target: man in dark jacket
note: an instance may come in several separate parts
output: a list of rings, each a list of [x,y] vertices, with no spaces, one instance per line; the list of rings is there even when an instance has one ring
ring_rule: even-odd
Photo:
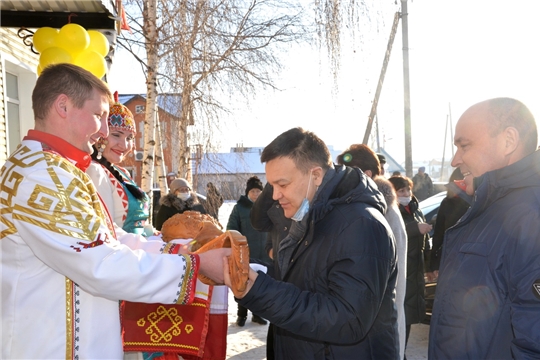
[[[418,172],[414,176],[412,179],[413,185],[413,189],[412,189],[414,196],[419,200],[417,201],[422,201],[426,199],[434,194],[434,190],[432,181],[429,175],[425,171],[425,167],[423,166],[418,168]]]
[[[454,143],[458,148],[451,166],[459,167],[464,177],[467,195],[475,195],[471,207],[455,225],[446,232],[430,329],[429,358],[434,359],[529,359],[540,358],[540,242],[538,237],[540,233],[540,152],[536,151],[537,145],[537,132],[535,120],[525,105],[515,99],[497,98],[476,104],[466,110],[457,123]]]
[[[273,199],[273,187],[267,182],[265,187],[253,205],[250,215],[251,221],[253,228],[260,231],[264,231],[268,233],[265,250],[273,261],[273,277],[278,280],[282,280],[279,273],[279,265],[277,257],[273,255],[278,253],[280,242],[288,235],[292,220],[286,217],[278,201]],[[273,345],[274,325],[270,323],[267,336],[266,353],[267,360],[274,360],[275,356],[273,349]]]
[[[294,128],[280,135],[265,148],[261,156],[261,162],[265,163],[267,180],[274,187],[273,198],[279,201],[286,217],[294,219],[289,234],[282,240],[277,254],[282,281],[278,281],[261,272],[250,271],[247,289],[236,301],[275,324],[274,345],[275,357],[279,359],[399,359],[399,351],[396,310],[394,297],[397,272],[395,242],[390,228],[384,217],[386,206],[384,198],[375,185],[360,169],[341,166],[334,168],[328,148],[316,135],[300,128]],[[230,285],[227,263],[225,265],[226,284]]]

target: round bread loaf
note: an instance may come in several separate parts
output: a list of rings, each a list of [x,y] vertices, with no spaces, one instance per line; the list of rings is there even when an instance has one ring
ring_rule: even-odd
[[[164,222],[161,231],[163,241],[168,242],[174,239],[195,239],[199,240],[200,236],[202,241],[208,240],[220,235],[223,232],[220,230],[221,225],[215,221],[212,217],[206,214],[202,214],[197,211],[185,211],[184,213],[176,214]]]

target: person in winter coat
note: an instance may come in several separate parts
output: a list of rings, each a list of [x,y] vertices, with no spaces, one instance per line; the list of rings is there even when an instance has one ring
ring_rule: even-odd
[[[248,179],[246,184],[245,195],[242,195],[233,208],[230,215],[227,226],[227,230],[235,230],[239,232],[247,238],[250,254],[250,258],[268,264],[271,260],[264,248],[266,242],[267,234],[256,230],[252,227],[250,219],[250,212],[254,202],[259,196],[263,189],[262,183],[257,176],[253,176]],[[241,327],[245,325],[248,309],[238,304],[237,320],[236,324]],[[265,320],[253,313],[252,321],[262,325],[268,324]]]
[[[392,184],[398,197],[399,209],[405,225],[407,236],[406,292],[404,303],[406,323],[405,347],[407,344],[412,324],[420,323],[424,319],[426,310],[425,298],[424,257],[425,250],[429,250],[428,233],[432,229],[431,225],[426,223],[424,215],[419,208],[417,199],[412,195],[411,190],[413,186],[412,182],[409,178],[401,176],[394,176],[388,179]]]
[[[412,181],[414,185],[412,190],[416,197],[418,201],[422,201],[433,195],[434,195],[434,189],[433,185],[432,180],[429,175],[425,172],[425,168],[426,167],[422,166],[418,168],[418,172],[413,177]]]
[[[293,219],[289,234],[282,240],[277,254],[281,281],[276,280],[262,271],[250,271],[245,293],[236,295],[236,301],[274,324],[274,352],[277,359],[399,359],[399,344],[397,328],[397,316],[394,297],[397,272],[395,241],[390,227],[384,216],[386,205],[384,198],[373,182],[359,169],[332,164],[330,152],[324,142],[313,133],[299,128],[293,128],[278,136],[261,153],[261,162],[265,163],[266,177],[274,189],[273,198],[279,201],[286,217]],[[224,266],[225,285],[231,286],[227,262]]]
[[[458,223],[446,231],[432,318],[430,328],[429,355],[430,359],[540,359],[540,160],[540,152],[536,151],[538,143],[537,126],[533,115],[522,102],[509,98],[495,98],[478,103],[467,109],[457,122],[454,142],[457,149],[451,165],[459,168],[464,177],[465,192],[473,197],[471,207]]]
[[[464,179],[458,167],[452,173],[450,177],[449,182],[446,186],[447,190],[447,195],[442,201],[438,210],[432,240],[432,246],[429,264],[430,270],[426,273],[428,281],[435,281],[438,277],[439,269],[444,237],[446,230],[456,224],[459,219],[465,214],[469,207],[469,203],[460,196],[458,192],[462,192],[453,181]]]
[[[288,235],[292,220],[284,216],[284,212],[279,202],[273,199],[273,186],[267,183],[262,192],[254,203],[250,214],[251,224],[255,230],[268,232],[265,251],[273,261],[273,277],[278,280],[282,279],[279,273],[278,255],[280,242]],[[273,342],[274,326],[271,322],[268,329],[266,348],[266,354],[267,360],[274,360],[275,356],[273,349]]]
[[[208,212],[208,214],[218,221],[219,221],[219,210],[222,205],[224,201],[223,197],[219,191],[216,187],[212,182],[207,182],[207,191],[206,196],[207,198],[205,207]]]
[[[182,213],[189,210],[193,211],[197,211],[205,215],[207,212],[203,204],[204,200],[198,196],[196,192],[192,191],[190,183],[186,179],[180,178],[171,181],[169,193],[159,199],[160,207],[156,216],[155,226],[157,230],[161,230],[163,223],[175,214]]]
[[[402,217],[400,213],[396,194],[392,184],[388,180],[382,176],[383,166],[381,162],[381,155],[376,153],[366,145],[362,144],[353,144],[349,148],[339,155],[336,160],[338,164],[356,167],[360,168],[366,175],[373,179],[377,186],[384,196],[387,206],[385,217],[389,224],[396,240],[398,264],[398,278],[396,284],[396,303],[398,318],[399,344],[400,346],[400,359],[404,359],[405,351],[406,325],[404,307],[404,303],[406,288],[406,271],[407,249],[407,235]]]

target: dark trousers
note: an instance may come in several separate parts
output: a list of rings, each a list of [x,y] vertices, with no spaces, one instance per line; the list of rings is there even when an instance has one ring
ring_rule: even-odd
[[[270,323],[268,328],[267,339],[266,350],[266,354],[267,360],[274,360],[275,356],[274,355],[273,345],[274,341],[274,324]]]
[[[248,313],[248,309],[244,307],[239,304],[238,305],[237,316],[239,317],[243,317],[247,318]]]
[[[406,324],[406,333],[405,346],[405,350],[408,342],[408,341],[411,329],[411,324]],[[407,360],[407,358],[405,354],[404,355],[404,360]]]

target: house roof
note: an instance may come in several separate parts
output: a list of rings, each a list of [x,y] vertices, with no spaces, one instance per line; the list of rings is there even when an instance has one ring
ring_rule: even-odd
[[[196,173],[203,174],[236,174],[240,173],[257,174],[265,173],[265,167],[260,161],[260,154],[263,148],[250,148],[257,151],[247,152],[234,151],[233,148],[230,153],[208,153],[202,158]]]
[[[384,155],[386,157],[387,165],[385,171],[390,174],[395,171],[399,171],[404,174],[405,170],[402,165],[399,164],[385,149],[381,148],[380,153]]]
[[[197,170],[197,174],[236,174],[240,173],[255,174],[265,174],[265,166],[260,162],[260,157],[264,147],[238,148],[233,147],[229,153],[209,153],[205,154],[201,161]],[[329,147],[333,162],[341,152],[334,150],[330,145]]]
[[[117,11],[114,0],[87,0],[83,1],[77,0],[34,1],[22,0],[2,0],[0,3],[0,23],[2,27],[14,27],[18,28],[22,27],[31,28],[50,27],[59,28],[68,23],[68,16],[72,14],[77,15],[70,17],[71,22],[78,24],[88,29],[115,29],[115,22],[119,20]]]
[[[181,113],[182,106],[181,102],[182,100],[180,94],[170,94],[166,93],[164,94],[158,94],[157,99],[158,107],[160,108],[174,117],[179,118]],[[139,97],[146,101],[146,94],[119,94],[119,103],[126,105],[131,101]]]

